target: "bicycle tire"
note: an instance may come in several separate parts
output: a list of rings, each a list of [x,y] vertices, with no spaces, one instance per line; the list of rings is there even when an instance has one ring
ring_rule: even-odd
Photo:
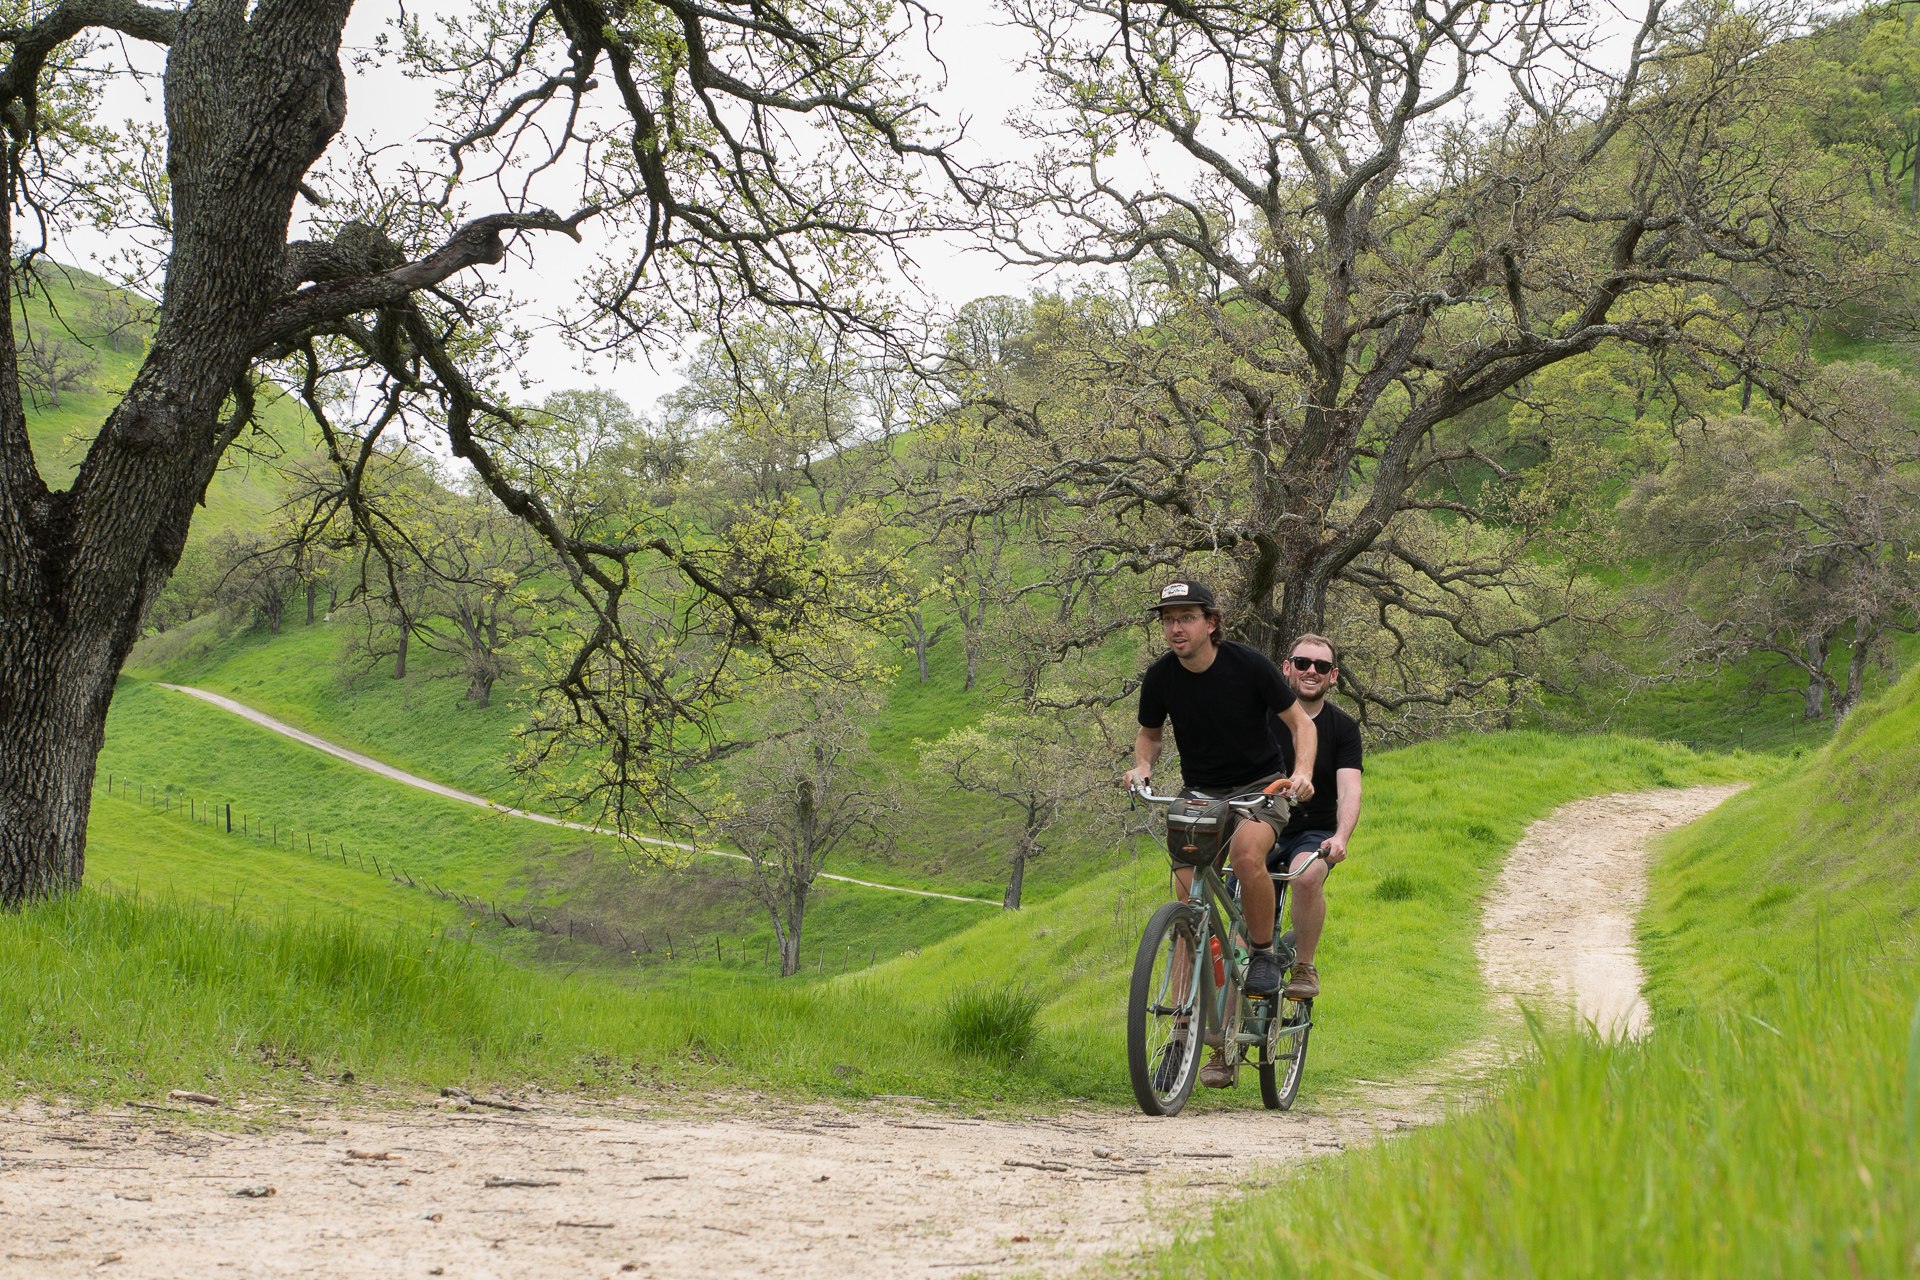
[[[1276,1043],[1290,1046],[1290,1052],[1276,1055],[1272,1050],[1277,1041],[1271,1036],[1268,1050],[1258,1068],[1262,1100],[1268,1110],[1289,1111],[1297,1097],[1303,1075],[1311,1029],[1311,1001],[1288,1000],[1282,997],[1276,1030],[1302,1022],[1309,1024],[1297,1033],[1279,1038]]]
[[[1163,904],[1149,921],[1137,951],[1130,988],[1127,1019],[1128,1068],[1133,1091],[1144,1114],[1170,1117],[1178,1113],[1188,1100],[1197,1078],[1208,1001],[1208,965],[1196,962],[1204,955],[1205,938],[1201,918],[1187,905],[1176,902]],[[1181,991],[1173,990],[1184,966],[1186,972]],[[1168,1057],[1177,1045],[1180,1057],[1169,1066]]]

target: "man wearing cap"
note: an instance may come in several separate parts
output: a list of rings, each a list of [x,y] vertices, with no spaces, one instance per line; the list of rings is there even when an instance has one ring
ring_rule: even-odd
[[[1277,782],[1276,792],[1301,803],[1311,798],[1318,739],[1314,723],[1300,708],[1296,695],[1273,662],[1255,648],[1220,637],[1221,615],[1210,589],[1195,580],[1179,580],[1164,585],[1155,604],[1169,652],[1149,666],[1141,683],[1134,767],[1124,777],[1128,787],[1145,787],[1163,748],[1163,726],[1170,717],[1180,749],[1184,787],[1215,798],[1253,793]],[[1271,995],[1281,986],[1282,967],[1273,945],[1275,897],[1266,862],[1284,819],[1275,814],[1238,824],[1230,849],[1230,863],[1241,884],[1242,904],[1253,954],[1243,988],[1248,994]],[[1273,728],[1275,716],[1291,738],[1293,769],[1287,771]],[[1179,893],[1185,894],[1191,873],[1183,869],[1178,876]]]

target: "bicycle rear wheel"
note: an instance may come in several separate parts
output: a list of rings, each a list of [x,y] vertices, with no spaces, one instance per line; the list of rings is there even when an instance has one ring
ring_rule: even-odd
[[[1270,1031],[1267,1050],[1258,1066],[1258,1072],[1263,1102],[1268,1109],[1289,1110],[1296,1099],[1303,1074],[1310,1034],[1312,1002],[1291,1000],[1279,997],[1279,1015]]]
[[[1132,976],[1127,1021],[1128,1067],[1136,1099],[1146,1115],[1176,1115],[1187,1101],[1196,1079],[1205,1019],[1204,984],[1207,966],[1194,961],[1203,954],[1200,917],[1188,906],[1178,902],[1164,904],[1149,921],[1138,950]]]

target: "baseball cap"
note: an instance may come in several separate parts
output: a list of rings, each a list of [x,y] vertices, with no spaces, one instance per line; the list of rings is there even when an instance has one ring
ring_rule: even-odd
[[[1151,612],[1169,607],[1190,605],[1204,609],[1217,609],[1212,591],[1203,583],[1192,580],[1174,580],[1161,587],[1158,598],[1150,607]]]

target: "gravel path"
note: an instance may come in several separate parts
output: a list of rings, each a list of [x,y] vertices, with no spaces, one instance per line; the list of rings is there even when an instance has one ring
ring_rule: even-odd
[[[1211,1198],[1270,1177],[1276,1165],[1338,1150],[1432,1116],[1439,1083],[1383,1085],[1344,1099],[1319,1096],[1291,1114],[1225,1110],[1202,1096],[1171,1121],[1113,1110],[1021,1119],[972,1114],[938,1102],[884,1098],[856,1108],[795,1104],[759,1094],[652,1093],[612,1104],[547,1097],[530,1113],[458,1109],[441,1099],[329,1095],[300,1114],[270,1098],[229,1099],[223,1110],[277,1121],[263,1133],[217,1132],[160,1111],[81,1111],[31,1104],[0,1116],[0,1276],[255,1277],[747,1277],[783,1280],[1072,1274],[1102,1258],[1152,1245]],[[1639,900],[1646,837],[1705,812],[1734,788],[1704,788],[1582,801],[1531,827],[1489,899],[1480,956],[1503,1010],[1519,998],[1578,1010],[1606,1027],[1644,1028],[1627,925]],[[1427,1072],[1457,1089],[1489,1056],[1485,1044]]]

